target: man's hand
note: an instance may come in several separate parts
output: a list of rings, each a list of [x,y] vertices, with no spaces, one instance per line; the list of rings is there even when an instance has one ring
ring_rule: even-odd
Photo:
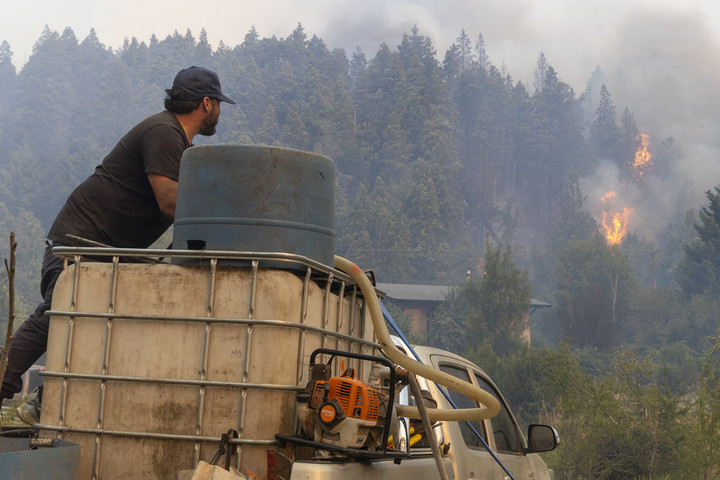
[[[174,219],[175,212],[178,182],[167,177],[158,174],[148,173],[148,179],[151,185],[161,212],[170,218]]]

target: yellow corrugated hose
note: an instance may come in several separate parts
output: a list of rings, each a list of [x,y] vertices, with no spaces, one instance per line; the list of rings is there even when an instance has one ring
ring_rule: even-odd
[[[450,410],[444,409],[427,409],[428,417],[433,421],[461,421],[480,420],[493,417],[499,412],[500,408],[498,400],[488,392],[468,382],[419,362],[407,356],[395,346],[387,329],[376,293],[374,288],[365,274],[357,265],[342,257],[334,256],[334,267],[348,274],[359,285],[368,307],[378,340],[382,350],[389,359],[404,368],[418,375],[476,400],[484,406],[477,408]],[[397,405],[398,416],[421,419],[417,407]]]

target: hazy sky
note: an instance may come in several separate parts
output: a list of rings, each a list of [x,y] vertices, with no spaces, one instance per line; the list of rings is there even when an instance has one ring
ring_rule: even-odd
[[[310,37],[314,34],[324,39],[330,48],[343,47],[350,53],[358,45],[371,57],[383,41],[393,49],[413,25],[418,25],[422,34],[432,37],[440,58],[463,28],[474,40],[479,32],[484,35],[491,60],[497,65],[504,62],[515,78],[528,82],[539,52],[543,51],[564,80],[580,91],[595,65],[618,60],[641,49],[657,49],[648,53],[661,55],[666,43],[682,40],[691,42],[704,35],[718,47],[720,36],[720,2],[713,0],[480,0],[473,1],[439,0],[335,0],[281,0],[247,1],[240,0],[170,1],[129,0],[112,2],[101,0],[28,0],[17,2],[5,2],[0,19],[0,40],[8,40],[13,51],[16,67],[24,64],[45,25],[58,32],[69,26],[81,41],[94,28],[101,43],[117,49],[127,37],[147,42],[153,32],[161,39],[175,31],[184,34],[188,27],[197,38],[202,28],[206,29],[210,42],[215,48],[220,40],[231,46],[241,43],[245,34],[254,25],[261,36],[286,37],[300,21]]]
[[[239,0],[171,1],[130,0],[111,2],[100,0],[29,0],[4,3],[0,20],[0,40],[9,41],[17,68],[25,63],[45,26],[60,33],[69,25],[80,41],[94,28],[101,43],[117,50],[128,37],[148,42],[153,32],[160,40],[178,30],[182,35],[189,28],[196,39],[204,27],[214,49],[221,39],[230,48],[240,43],[253,24],[261,37],[287,37],[300,21],[308,35],[321,37],[331,49],[344,47],[349,56],[358,45],[372,59],[382,41],[394,49],[413,25],[432,39],[440,60],[463,28],[473,40],[482,32],[490,60],[497,66],[504,64],[513,78],[531,86],[537,56],[542,51],[561,79],[571,85],[579,95],[596,66],[601,66],[619,116],[626,106],[633,112],[641,130],[651,135],[651,144],[672,136],[683,156],[682,170],[699,194],[720,183],[720,4],[715,0],[428,0],[294,0]],[[686,188],[684,181],[678,181],[677,188]]]

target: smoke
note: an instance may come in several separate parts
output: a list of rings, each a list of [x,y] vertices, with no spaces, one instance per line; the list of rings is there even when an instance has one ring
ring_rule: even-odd
[[[619,30],[617,44],[626,46],[618,60],[605,70],[618,103],[626,104],[635,114],[637,123],[656,138],[671,136],[678,141],[682,156],[681,170],[702,192],[720,180],[720,164],[718,156],[720,149],[717,118],[720,111],[720,96],[717,91],[720,81],[720,46],[706,22],[698,13],[676,14],[648,14],[629,18]]]
[[[579,185],[586,199],[584,208],[602,225],[603,212],[612,211],[619,213],[627,208],[632,210],[628,222],[628,232],[657,243],[658,238],[663,234],[669,223],[678,224],[688,209],[695,209],[696,196],[691,194],[689,179],[678,177],[665,179],[651,173],[638,180],[628,179],[627,174],[623,174],[615,164],[607,160],[601,160],[593,175],[580,179]],[[612,192],[617,195],[607,195]]]
[[[339,11],[328,7],[329,22],[320,27],[328,45],[345,46],[350,51],[358,45],[371,57],[380,43],[385,42],[392,48],[417,24],[421,34],[431,38],[440,58],[464,29],[474,42],[482,32],[490,60],[497,66],[504,65],[515,80],[531,86],[537,58],[542,51],[561,79],[571,85],[579,95],[597,66],[601,67],[619,117],[626,107],[633,113],[640,132],[650,134],[650,150],[653,154],[661,142],[671,136],[680,156],[673,177],[662,179],[651,172],[640,185],[618,185],[618,176],[601,167],[596,175],[602,180],[586,179],[588,187],[603,184],[636,205],[634,215],[635,226],[651,235],[689,209],[697,210],[705,201],[704,192],[720,182],[720,95],[717,91],[720,77],[720,6],[698,1],[681,2],[657,0],[611,0],[578,2],[574,0],[557,0],[541,3],[525,0],[479,2],[390,0],[385,2],[355,2]],[[584,191],[589,200],[595,195]]]
[[[654,153],[661,141],[671,136],[680,156],[671,176],[657,176],[651,171],[639,183],[623,182],[611,165],[604,163],[591,178],[584,178],[581,184],[595,219],[599,217],[601,190],[618,192],[617,202],[635,209],[630,220],[630,231],[654,240],[667,224],[676,222],[687,209],[697,211],[706,201],[704,193],[720,182],[720,123],[717,119],[720,109],[720,95],[716,92],[720,81],[720,46],[709,23],[698,11],[670,12],[648,10],[628,17],[618,24],[613,37],[607,41],[599,62],[605,73],[608,89],[619,114],[626,107],[633,113],[639,130],[651,136],[650,152]]]

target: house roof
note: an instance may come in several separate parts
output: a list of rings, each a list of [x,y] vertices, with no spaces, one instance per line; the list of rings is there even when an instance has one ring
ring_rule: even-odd
[[[440,302],[444,301],[448,293],[453,287],[449,286],[423,285],[407,284],[385,283],[377,283],[377,289],[384,293],[387,298],[398,300],[413,301]],[[544,308],[551,307],[552,305],[535,299],[531,299],[531,311],[540,308]]]
[[[452,287],[446,286],[424,285],[405,284],[383,283],[378,283],[377,288],[386,294],[388,298],[399,300],[409,300],[420,301],[439,302],[444,301],[449,291]]]

